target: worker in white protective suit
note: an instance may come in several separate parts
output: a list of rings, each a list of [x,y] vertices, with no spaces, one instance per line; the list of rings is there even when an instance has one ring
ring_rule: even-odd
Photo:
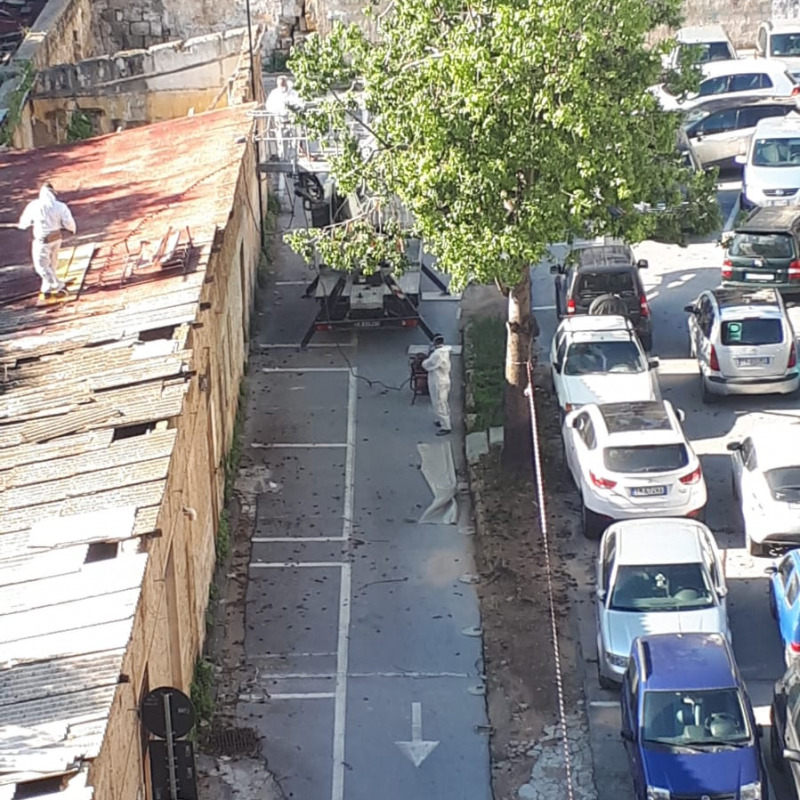
[[[56,272],[63,229],[76,234],[76,225],[71,212],[66,204],[58,200],[51,184],[46,182],[40,189],[38,198],[27,205],[18,223],[18,227],[23,230],[33,227],[32,257],[34,268],[41,279],[41,293],[46,294],[62,292],[67,288],[58,278]]]
[[[432,406],[436,419],[434,424],[438,427],[437,436],[442,436],[451,433],[451,427],[449,403],[450,379],[451,362],[449,349],[444,346],[444,337],[440,334],[436,334],[433,339],[433,346],[428,357],[422,363],[422,367],[428,372],[428,385]]]

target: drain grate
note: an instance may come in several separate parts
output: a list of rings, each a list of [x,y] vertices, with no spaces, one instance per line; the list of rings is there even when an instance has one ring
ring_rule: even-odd
[[[257,756],[260,749],[260,738],[258,732],[251,728],[229,728],[213,728],[209,733],[206,740],[207,749],[217,756]]]

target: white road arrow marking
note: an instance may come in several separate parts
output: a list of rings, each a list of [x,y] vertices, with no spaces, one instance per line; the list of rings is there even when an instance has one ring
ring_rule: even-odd
[[[414,765],[417,769],[439,744],[439,741],[424,741],[422,738],[422,707],[420,702],[412,702],[412,730],[411,741],[399,741],[395,743]]]

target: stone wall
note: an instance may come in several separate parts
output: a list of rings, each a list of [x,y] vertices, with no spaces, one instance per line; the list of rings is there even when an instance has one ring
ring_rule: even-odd
[[[15,136],[21,146],[43,146],[66,141],[72,116],[78,112],[91,122],[92,134],[100,134],[174,118],[251,100],[248,42],[246,30],[241,28],[187,40],[157,45],[145,50],[128,51],[49,68],[38,72],[29,103],[29,114],[24,117]],[[256,71],[260,76],[260,61],[256,52]]]

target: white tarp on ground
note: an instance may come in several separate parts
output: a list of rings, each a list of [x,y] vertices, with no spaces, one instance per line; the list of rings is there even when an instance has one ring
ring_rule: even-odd
[[[456,524],[458,516],[457,496],[457,481],[452,450],[450,441],[440,441],[432,444],[418,444],[418,450],[420,454],[422,471],[434,495],[434,499],[430,506],[422,515],[419,522],[426,524]]]

